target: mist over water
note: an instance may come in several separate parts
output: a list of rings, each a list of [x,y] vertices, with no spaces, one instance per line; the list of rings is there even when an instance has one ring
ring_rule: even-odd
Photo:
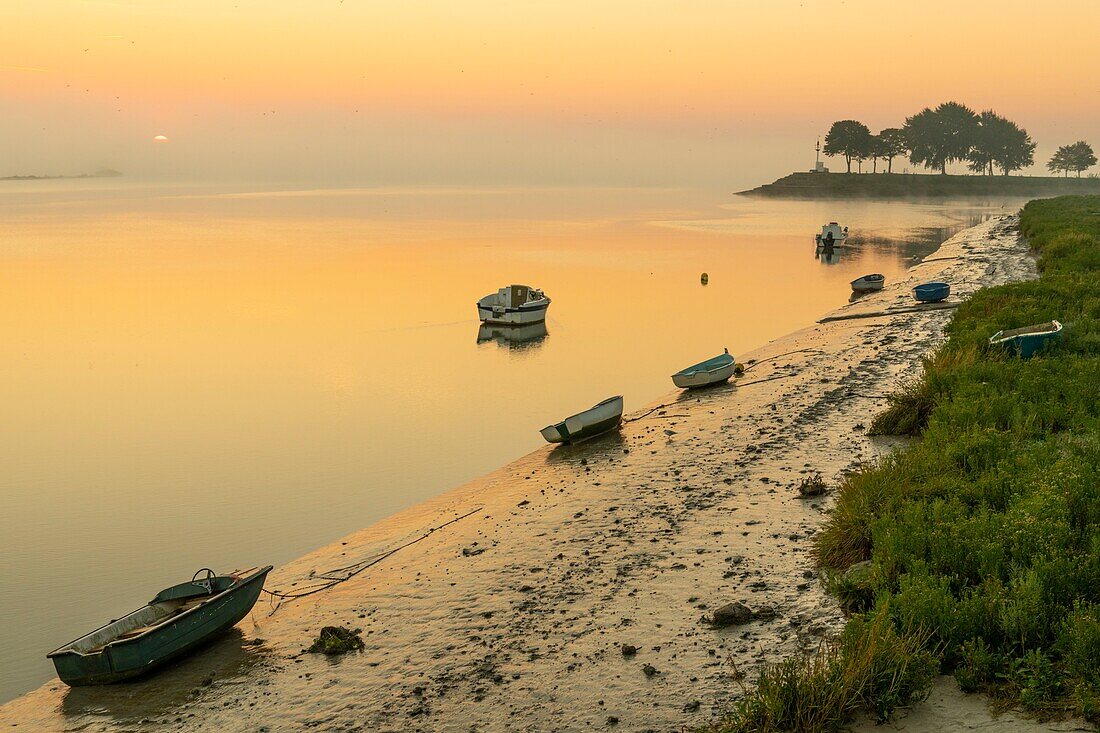
[[[0,677],[0,698],[8,699],[51,677],[45,652],[147,601],[158,590],[206,566],[220,570],[284,561],[486,472],[541,445],[537,429],[617,393],[632,411],[670,391],[669,373],[728,348],[736,355],[808,323],[849,298],[848,281],[870,271],[892,278],[953,231],[1016,202],[824,203],[737,199],[712,191],[666,188],[474,187],[308,189],[225,186],[139,186],[117,181],[3,183],[0,308],[3,415],[0,419],[0,486],[7,508],[0,520],[0,641],[8,651]],[[517,335],[478,326],[475,300],[514,281],[543,288],[553,300],[545,327]],[[812,237],[823,222],[835,219],[851,227],[855,245],[830,264],[814,259]]]

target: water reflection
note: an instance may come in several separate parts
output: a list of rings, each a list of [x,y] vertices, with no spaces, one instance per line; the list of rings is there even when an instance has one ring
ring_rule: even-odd
[[[615,458],[620,457],[624,454],[624,450],[628,450],[626,441],[619,429],[614,429],[578,443],[558,443],[547,456],[547,463],[552,464],[573,462],[582,458],[591,461],[601,458]]]
[[[539,348],[544,340],[549,335],[545,321],[530,324],[516,325],[482,324],[478,328],[477,341],[478,345],[492,340],[499,346],[513,350],[525,351]]]
[[[262,673],[265,665],[270,663],[269,654],[260,640],[246,640],[239,628],[234,628],[180,660],[134,680],[108,685],[68,688],[60,706],[63,715],[79,726],[90,726],[98,722],[122,723],[154,718],[179,709],[195,697],[195,690],[202,690],[203,695],[217,695],[225,682]]]

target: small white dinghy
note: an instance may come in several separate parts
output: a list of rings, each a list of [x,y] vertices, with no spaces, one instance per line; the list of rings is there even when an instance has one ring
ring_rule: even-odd
[[[723,354],[688,367],[672,375],[672,379],[675,386],[688,389],[703,387],[726,382],[733,374],[735,370],[735,358],[725,349]]]
[[[575,443],[601,434],[619,427],[623,411],[623,399],[621,395],[607,399],[588,409],[567,418],[563,421],[543,428],[540,432],[548,443]]]
[[[850,282],[853,291],[859,293],[875,291],[883,289],[885,279],[883,274],[868,274]]]
[[[525,285],[517,285],[513,284],[481,298],[477,303],[479,320],[486,323],[504,325],[520,325],[544,321],[550,300],[541,290]]]

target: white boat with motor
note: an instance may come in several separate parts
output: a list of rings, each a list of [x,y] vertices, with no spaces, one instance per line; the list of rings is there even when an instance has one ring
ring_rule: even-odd
[[[541,290],[525,285],[512,285],[502,288],[495,293],[484,296],[477,303],[479,320],[489,324],[519,325],[544,321],[548,307],[551,301]]]
[[[672,379],[675,386],[688,389],[703,387],[726,382],[735,372],[735,358],[725,349],[723,354],[688,367],[672,375]]]
[[[850,283],[852,290],[858,293],[862,293],[881,290],[883,289],[885,279],[883,274],[868,274],[854,280]]]
[[[835,247],[843,245],[848,236],[848,227],[841,228],[839,224],[834,221],[822,226],[822,232],[815,235],[815,243],[816,249],[819,254],[829,248],[830,246]]]
[[[623,411],[623,399],[621,395],[607,399],[588,409],[567,418],[563,421],[543,428],[540,432],[548,443],[575,443],[601,434],[619,427]]]

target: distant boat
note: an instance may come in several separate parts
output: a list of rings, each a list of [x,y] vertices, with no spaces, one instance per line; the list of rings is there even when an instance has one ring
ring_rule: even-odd
[[[623,411],[623,398],[621,395],[607,399],[584,411],[569,417],[563,421],[543,428],[540,432],[546,441],[552,443],[575,443],[601,434],[614,429],[620,425]]]
[[[1060,338],[1063,327],[1059,321],[1051,321],[1046,323],[1020,328],[1000,331],[989,338],[990,345],[1002,345],[1025,359],[1029,358],[1038,350],[1048,342]]]
[[[492,324],[517,325],[544,321],[550,300],[541,290],[524,285],[510,285],[480,299],[477,303],[479,321]]]
[[[49,653],[59,678],[70,686],[108,684],[137,676],[187,652],[233,626],[248,614],[257,600],[267,575],[272,569],[271,565],[238,574],[219,576],[209,569],[200,570],[189,582],[179,584],[161,591],[146,605]]]
[[[735,359],[726,349],[723,354],[717,356],[686,368],[672,375],[675,386],[682,388],[698,388],[725,382],[733,375],[735,368]]]
[[[924,302],[938,302],[946,299],[950,294],[950,285],[945,282],[935,281],[918,285],[913,288],[914,297],[917,301]]]
[[[848,227],[841,228],[839,224],[834,221],[822,226],[822,231],[815,235],[816,252],[819,254],[826,250],[831,242],[833,247],[842,245],[848,236]]]
[[[882,290],[884,286],[884,275],[880,274],[868,274],[850,282],[853,291],[858,292],[866,292]]]

